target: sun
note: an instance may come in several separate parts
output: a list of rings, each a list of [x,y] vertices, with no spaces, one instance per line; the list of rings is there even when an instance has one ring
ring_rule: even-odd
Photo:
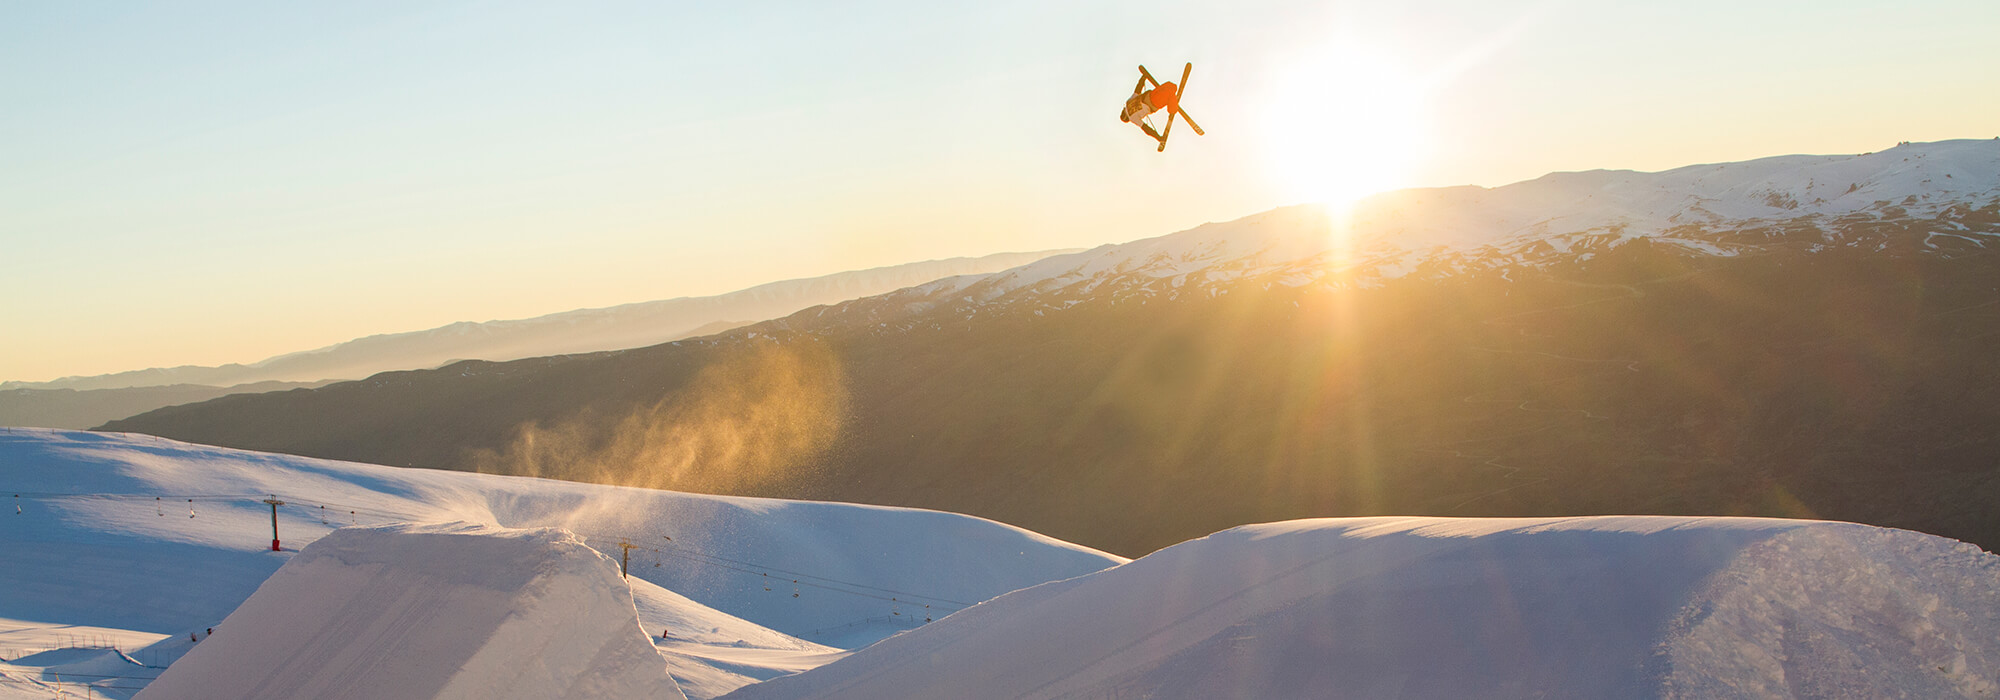
[[[1344,209],[1356,199],[1378,192],[1406,186],[1416,165],[1428,155],[1430,118],[1423,81],[1382,53],[1356,43],[1340,42],[1315,49],[1311,54],[1285,62],[1263,107],[1264,148],[1269,176],[1291,201],[1325,204],[1331,210]]]

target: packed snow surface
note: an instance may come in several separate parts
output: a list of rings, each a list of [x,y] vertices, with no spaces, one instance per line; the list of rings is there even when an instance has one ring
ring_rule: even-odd
[[[297,698],[387,700],[436,698],[550,700],[685,698],[639,624],[631,596],[615,563],[568,533],[553,529],[517,530],[459,523],[345,528],[314,542],[284,565],[210,635],[138,695],[139,700]]]
[[[90,682],[98,696],[126,697],[192,648],[208,643],[207,633],[299,551],[340,527],[460,521],[515,528],[560,527],[614,560],[628,553],[638,619],[690,697],[711,698],[745,684],[821,665],[853,649],[1012,590],[1096,571],[1124,559],[984,519],[924,510],[702,495],[526,478],[377,466],[208,447],[134,435],[14,428],[0,430],[0,497],[8,498],[0,525],[0,699],[86,693],[71,683]],[[272,510],[265,498],[285,501],[277,510],[282,551],[270,551]],[[44,655],[67,646],[95,648],[91,659]]]
[[[1849,697],[1990,698],[2000,694],[2000,558],[1963,543],[1918,533],[1842,523],[1742,518],[1592,517],[1564,519],[1371,518],[1307,520],[1241,527],[1175,546],[1103,572],[1019,591],[804,673],[742,688],[729,698],[1585,698]]]

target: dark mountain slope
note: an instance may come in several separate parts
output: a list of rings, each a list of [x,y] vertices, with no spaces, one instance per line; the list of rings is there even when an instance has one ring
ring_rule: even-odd
[[[513,472],[697,490],[919,506],[979,514],[1130,556],[1234,524],[1321,515],[1758,514],[1861,520],[1999,545],[2000,444],[1996,444],[2000,303],[1996,257],[1970,245],[1954,256],[1924,255],[1917,235],[1879,232],[1890,249],[1808,251],[1776,243],[1751,256],[1713,257],[1639,239],[1579,262],[1343,287],[1342,280],[1291,288],[1246,279],[1199,294],[1078,303],[1058,313],[1019,304],[980,309],[970,323],[956,307],[904,313],[895,298],[863,300],[708,339],[620,352],[386,374],[307,392],[237,397],[163,410],[108,426],[215,444],[392,464]],[[890,326],[853,323],[857,316],[899,320]]]
[[[2000,399],[2000,269],[1990,245],[2000,241],[2000,139],[1913,144],[1859,156],[1788,156],[1664,171],[1563,173],[1503,187],[1409,190],[1372,197],[1341,221],[1303,206],[822,307],[719,335],[622,352],[445,367],[272,396],[235,397],[159,411],[105,426],[216,444],[394,464],[481,470],[692,490],[920,506],[983,515],[1129,556],[1245,522],[1342,515],[1756,514],[1858,520],[2000,545]]]

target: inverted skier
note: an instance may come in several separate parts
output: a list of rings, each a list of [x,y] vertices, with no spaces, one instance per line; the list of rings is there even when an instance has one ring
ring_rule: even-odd
[[[1166,110],[1170,115],[1178,111],[1178,86],[1173,82],[1166,82],[1150,90],[1144,90],[1145,77],[1142,77],[1132,96],[1126,101],[1121,114],[1121,121],[1137,124],[1149,137],[1163,141],[1164,137],[1144,120],[1153,113]]]
[[[1181,107],[1180,99],[1191,70],[1191,63],[1185,66],[1180,83],[1158,81],[1142,66],[1138,67],[1141,75],[1133,90],[1133,94],[1126,100],[1120,115],[1121,121],[1135,124],[1150,137],[1158,142],[1158,150],[1164,151],[1176,117],[1184,121],[1200,135],[1203,131]],[[1147,117],[1163,110],[1169,115],[1164,129],[1157,130],[1147,121]],[[1146,89],[1149,84],[1153,85],[1153,89]]]

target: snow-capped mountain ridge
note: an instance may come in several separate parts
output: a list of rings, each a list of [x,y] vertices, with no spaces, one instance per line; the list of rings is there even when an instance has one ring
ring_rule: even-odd
[[[1953,247],[1981,249],[2000,239],[2000,222],[1988,214],[2000,209],[2000,140],[1957,140],[1899,146],[1885,151],[1851,156],[1781,156],[1734,163],[1695,165],[1651,173],[1613,169],[1557,173],[1496,188],[1465,186],[1390,191],[1361,200],[1346,215],[1332,216],[1316,205],[1299,205],[1147,239],[1051,257],[998,273],[954,277],[821,311],[814,318],[862,312],[886,322],[902,314],[952,307],[968,317],[997,305],[1024,303],[1044,311],[1100,300],[1223,294],[1225,284],[1368,286],[1414,274],[1430,276],[1586,261],[1606,250],[1643,238],[1697,255],[1733,256],[1772,243],[1887,249],[1887,234],[1925,233],[1913,245],[1949,255],[1934,239],[1943,235]]]
[[[1498,188],[1461,187],[1386,193],[1363,202],[1357,209],[1352,228],[1375,240],[1393,240],[1406,247],[1498,244],[1521,236],[1620,229],[1629,235],[1657,235],[1675,227],[1789,219],[1804,216],[1836,216],[1910,206],[1909,215],[1930,215],[1956,203],[1988,203],[2000,197],[2000,140],[1960,140],[1904,145],[1882,152],[1852,156],[1781,156],[1734,163],[1695,165],[1654,173],[1614,170],[1557,173]],[[1430,218],[1424,209],[1460,209],[1489,222]]]

